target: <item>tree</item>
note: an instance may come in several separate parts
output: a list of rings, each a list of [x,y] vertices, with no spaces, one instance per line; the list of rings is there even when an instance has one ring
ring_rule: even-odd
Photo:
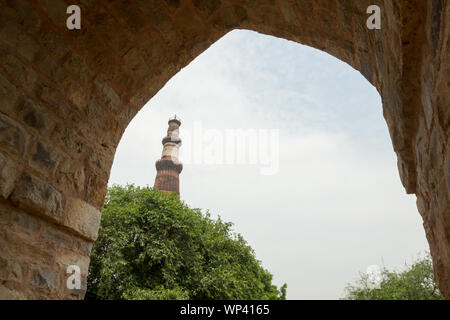
[[[369,274],[360,274],[360,279],[353,285],[346,286],[346,295],[345,299],[354,300],[442,300],[443,298],[435,282],[432,260],[429,252],[425,257],[417,259],[411,266],[406,265],[405,271],[391,271],[384,267],[381,269],[379,278],[375,282]]]
[[[153,188],[128,186],[115,186],[109,189],[103,209],[99,236],[93,248],[89,273],[86,299],[286,299],[286,284],[279,289],[272,283],[272,275],[262,267],[260,262],[255,257],[254,252],[241,235],[230,232],[233,224],[224,222],[220,219],[213,220],[208,211],[205,215],[198,209],[191,209],[173,195],[164,194]]]

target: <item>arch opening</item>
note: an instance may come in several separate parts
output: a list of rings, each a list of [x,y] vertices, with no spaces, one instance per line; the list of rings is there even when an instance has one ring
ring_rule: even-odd
[[[342,1],[267,1],[263,2],[226,0],[134,1],[131,5],[126,1],[97,2],[79,1],[83,17],[82,30],[67,30],[65,2],[43,1],[9,1],[0,3],[0,109],[0,188],[2,244],[2,269],[1,296],[16,298],[82,298],[85,290],[71,291],[66,288],[66,266],[80,264],[82,276],[86,276],[91,246],[97,235],[100,213],[116,148],[125,128],[140,108],[164,86],[178,71],[230,30],[248,29],[305,44],[332,54],[360,71],[377,89],[382,98],[384,115],[397,157],[401,181],[407,192],[416,194],[418,208],[423,220],[440,289],[446,297],[450,298],[450,228],[449,201],[450,173],[449,134],[450,120],[448,38],[449,32],[448,15],[450,3],[446,1]],[[383,23],[380,30],[367,30],[365,9],[372,4],[380,5]]]
[[[182,118],[180,136],[183,142],[180,152],[184,168],[180,175],[181,199],[191,206],[210,210],[213,215],[235,223],[235,227],[256,250],[257,256],[274,275],[278,285],[288,282],[288,299],[337,299],[342,297],[344,287],[361,271],[373,264],[401,265],[420,251],[429,251],[413,196],[407,196],[398,177],[394,155],[382,114],[379,94],[361,75],[346,64],[320,51],[295,43],[249,31],[235,30],[223,37],[169,81],[146,105],[129,125],[118,148],[109,183],[147,185],[152,186],[156,173],[154,163],[161,155],[160,137],[165,133],[168,115],[176,114]],[[227,146],[227,139],[235,139],[234,133],[247,135],[244,161],[237,163],[237,145],[232,143]],[[265,154],[272,148],[279,160],[264,162],[259,156],[258,143],[266,143]],[[249,151],[252,141],[248,134],[254,131],[256,139],[256,161],[252,162]],[[263,131],[269,138],[271,130],[279,131],[277,146],[257,133]],[[227,163],[226,156],[231,153],[234,159]]]

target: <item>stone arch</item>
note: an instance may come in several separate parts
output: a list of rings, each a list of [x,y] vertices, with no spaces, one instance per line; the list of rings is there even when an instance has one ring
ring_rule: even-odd
[[[450,220],[449,199],[450,177],[449,124],[449,19],[450,5],[448,0],[421,1],[357,0],[144,0],[99,2],[94,0],[67,1],[62,0],[1,0],[0,5],[0,245],[0,298],[83,298],[85,289],[71,290],[66,289],[67,265],[78,264],[85,281],[92,244],[96,237],[109,174],[117,145],[124,130],[138,110],[178,71],[230,30],[248,29],[298,42],[325,51],[346,62],[359,71],[376,87],[382,97],[384,114],[398,159],[400,177],[407,193],[415,193],[430,246],[439,287],[446,297],[450,299]],[[69,4],[79,4],[82,15],[81,30],[68,30],[66,9]],[[373,4],[380,5],[383,25],[380,30],[368,30],[366,8]]]

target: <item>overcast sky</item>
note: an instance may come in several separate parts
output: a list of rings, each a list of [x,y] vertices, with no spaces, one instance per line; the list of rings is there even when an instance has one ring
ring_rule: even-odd
[[[168,118],[175,114],[181,118],[180,137],[184,140],[181,149],[184,168],[180,176],[181,197],[189,206],[210,210],[213,215],[234,223],[236,232],[241,233],[255,251],[257,257],[272,274],[277,285],[288,283],[288,299],[337,299],[344,296],[344,287],[373,265],[401,267],[428,248],[420,216],[416,208],[414,195],[406,195],[400,181],[394,153],[386,124],[382,116],[381,99],[375,88],[350,66],[323,52],[292,42],[247,31],[235,30],[226,35],[198,57],[169,81],[136,116],[127,128],[116,153],[109,184],[153,185],[156,174],[155,162],[162,154],[161,138],[166,134]],[[222,161],[230,152],[240,150],[227,145],[228,133],[251,128],[257,135],[258,149],[247,145],[246,151],[258,150],[256,162],[237,163]]]

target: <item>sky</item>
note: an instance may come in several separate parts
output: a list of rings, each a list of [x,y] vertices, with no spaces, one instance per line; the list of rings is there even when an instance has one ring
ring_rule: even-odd
[[[289,41],[244,30],[234,30],[223,37],[179,72],[145,105],[128,126],[118,147],[108,185],[130,183],[153,186],[156,174],[155,161],[160,158],[162,150],[161,140],[166,133],[168,119],[175,114],[181,118],[180,136],[183,141],[179,154],[185,168],[180,175],[181,199],[193,208],[209,209],[212,215],[234,223],[234,231],[243,235],[264,267],[271,272],[277,285],[288,284],[288,299],[338,299],[344,297],[344,287],[358,278],[359,273],[374,270],[379,266],[401,268],[429,248],[415,202],[415,195],[407,195],[399,179],[396,157],[382,113],[381,99],[377,91],[361,74],[345,63],[321,51]],[[237,142],[236,135],[247,138]]]

